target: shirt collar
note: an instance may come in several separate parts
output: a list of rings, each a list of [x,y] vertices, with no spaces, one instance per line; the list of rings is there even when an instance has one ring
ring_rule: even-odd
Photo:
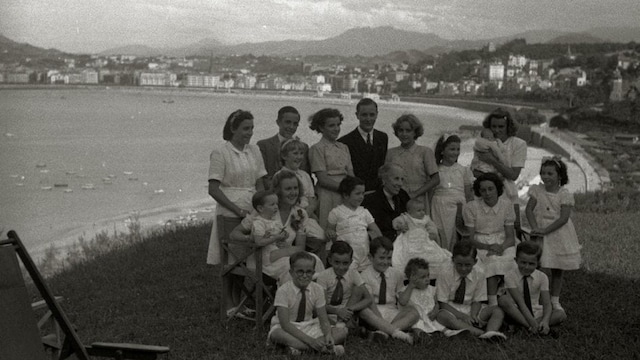
[[[495,216],[498,212],[498,206],[497,206],[500,201],[500,199],[498,199],[498,203],[497,203],[492,207],[488,205],[487,205],[485,201],[481,199],[479,199],[481,206],[482,211],[485,213],[485,214],[490,212],[494,214]]]
[[[248,151],[248,147],[245,143],[243,150],[239,150],[229,141],[227,141],[227,146],[233,151],[239,154],[243,153],[247,153]]]
[[[373,144],[373,129],[372,131],[368,133],[363,130],[359,125],[357,128],[357,129],[363,139],[366,141],[367,135],[370,134],[371,136],[371,141]]]
[[[289,139],[284,137],[278,133],[277,136],[280,143],[281,144],[285,141]]]
[[[323,136],[322,136],[319,142],[326,144],[328,146],[338,146],[338,141],[333,142],[327,139]]]

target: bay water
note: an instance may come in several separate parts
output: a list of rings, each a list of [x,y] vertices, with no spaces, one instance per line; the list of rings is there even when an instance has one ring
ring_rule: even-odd
[[[222,129],[227,116],[236,109],[249,109],[255,116],[255,128],[252,142],[272,136],[278,131],[275,121],[279,107],[290,105],[295,106],[303,116],[297,134],[308,145],[317,142],[321,136],[308,128],[307,116],[324,107],[338,108],[346,116],[342,128],[342,135],[356,128],[355,101],[294,97],[224,94],[199,92],[96,88],[92,89],[33,89],[0,91],[0,184],[0,231],[16,230],[28,248],[36,257],[52,245],[60,246],[81,236],[90,238],[99,231],[121,229],[133,214],[137,214],[144,225],[164,223],[168,219],[186,219],[194,212],[206,217],[216,205],[206,192],[210,149],[222,142]],[[478,124],[484,113],[431,105],[381,102],[377,128],[389,134],[391,147],[400,145],[391,128],[392,122],[403,113],[412,112],[422,120],[425,126],[425,135],[418,139],[418,143],[432,147],[440,134],[445,131],[455,131],[461,124]]]

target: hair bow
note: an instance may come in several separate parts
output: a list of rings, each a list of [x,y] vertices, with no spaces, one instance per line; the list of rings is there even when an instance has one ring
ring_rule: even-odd
[[[552,162],[556,164],[559,168],[562,168],[562,164],[563,164],[560,156],[556,155],[552,155],[554,156],[547,156],[542,158],[541,163],[541,164],[545,164],[547,162]]]

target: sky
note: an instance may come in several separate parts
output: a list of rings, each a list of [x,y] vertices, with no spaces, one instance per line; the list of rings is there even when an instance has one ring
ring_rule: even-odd
[[[640,0],[364,0],[97,0],[0,0],[0,34],[19,42],[25,42],[36,46],[78,53],[98,52],[123,45],[140,44],[155,47],[178,47],[197,42],[206,38],[213,38],[225,44],[287,40],[319,40],[338,35],[351,28],[364,27],[392,26],[403,30],[432,33],[446,39],[484,39],[515,34],[529,30],[548,29],[568,31],[579,31],[602,26],[640,26]]]

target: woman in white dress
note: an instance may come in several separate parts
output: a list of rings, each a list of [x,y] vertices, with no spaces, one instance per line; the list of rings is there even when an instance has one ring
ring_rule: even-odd
[[[216,211],[214,216],[207,257],[207,264],[215,265],[220,264],[221,258],[216,219],[217,215],[232,217],[244,218],[252,210],[251,201],[252,195],[258,190],[264,190],[262,178],[267,174],[259,148],[249,143],[253,134],[254,123],[252,114],[248,111],[236,110],[228,117],[223,130],[223,139],[227,141],[218,146],[211,152],[209,174],[209,195],[217,202]],[[240,285],[244,278],[240,277],[231,281],[230,288],[225,290],[225,294],[229,294],[228,298],[224,299],[226,308],[231,311],[240,301]],[[231,255],[229,261],[234,261]]]

